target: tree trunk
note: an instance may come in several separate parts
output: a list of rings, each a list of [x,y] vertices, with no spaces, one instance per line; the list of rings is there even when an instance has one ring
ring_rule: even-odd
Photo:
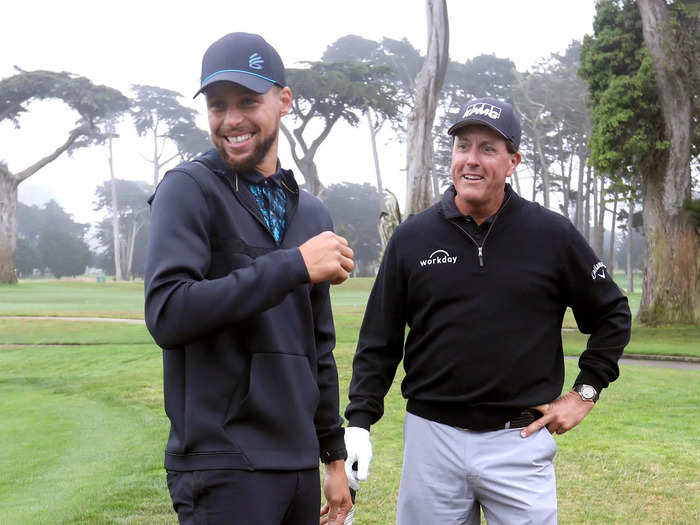
[[[618,202],[618,194],[619,193],[615,192],[614,196],[612,216],[612,220],[609,243],[609,255],[607,269],[609,274],[614,278],[615,260],[615,244],[616,222]]]
[[[633,191],[630,189],[630,194],[628,212],[627,237],[626,263],[627,289],[627,293],[634,293],[634,277],[632,263],[632,249],[633,231],[634,233],[632,217],[635,212],[634,210],[635,206],[634,202]]]
[[[590,217],[590,208],[591,190],[590,190],[592,179],[592,172],[590,164],[586,171],[586,182],[585,186],[586,190],[585,204],[584,225],[584,235],[588,243],[591,244]]]
[[[380,196],[382,195],[383,191],[382,181],[379,162],[376,141],[376,137],[377,131],[372,121],[371,116],[369,110],[366,113],[370,134],[372,149],[376,177],[377,183],[377,190]]]
[[[657,161],[644,176],[644,226],[647,246],[642,299],[637,320],[648,324],[671,323],[687,323],[700,324],[700,265],[698,260],[699,242],[690,213],[684,209],[684,202],[691,197],[691,178],[690,161],[693,132],[693,106],[696,60],[693,54],[700,18],[696,15],[689,25],[673,31],[673,24],[669,17],[669,8],[664,0],[638,0],[645,42],[652,58],[664,120],[666,137],[669,142],[668,150],[657,155]]]
[[[0,283],[14,284],[18,281],[15,269],[15,259],[17,228],[17,195],[18,181],[4,166],[0,164]]]
[[[437,195],[433,194],[432,182],[433,178],[433,149],[432,130],[437,104],[447,69],[449,41],[449,27],[446,0],[426,0],[427,8],[428,43],[426,56],[421,69],[416,79],[415,94],[415,105],[408,118],[407,137],[407,159],[406,214],[417,213],[430,206]]]
[[[604,236],[605,230],[604,225],[604,221],[606,213],[605,188],[605,180],[601,177],[595,177],[596,180],[600,182],[599,189],[597,195],[597,209],[595,226],[594,231],[594,250],[602,260],[604,257]],[[597,188],[598,184],[593,188]]]
[[[585,173],[585,161],[583,155],[579,154],[578,182],[577,187],[576,209],[575,224],[576,228],[583,234],[584,230],[583,225],[583,197],[584,187],[583,185]]]
[[[117,188],[116,179],[114,175],[113,160],[112,137],[108,137],[108,161],[110,173],[111,183],[112,223],[113,243],[115,271],[115,279],[122,282],[123,278],[121,263],[120,236],[119,211]]]
[[[313,142],[311,146],[307,146],[301,132],[301,128],[295,129],[293,133],[281,122],[280,128],[288,141],[294,162],[300,170],[305,182],[305,189],[316,196],[320,196],[324,189],[325,189],[319,178],[317,168],[313,160],[318,147],[328,135],[338,118],[333,120],[326,122],[326,126],[322,132]],[[299,144],[303,156],[299,157],[296,147]]]

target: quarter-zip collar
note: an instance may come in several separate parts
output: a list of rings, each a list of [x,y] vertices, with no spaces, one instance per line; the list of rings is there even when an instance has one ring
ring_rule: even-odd
[[[444,216],[447,220],[468,217],[472,217],[463,215],[458,209],[454,201],[456,194],[456,190],[454,185],[450,185],[443,195],[441,203],[441,208]],[[501,210],[514,192],[509,184],[506,184],[504,191],[504,200],[496,213],[486,219],[482,224],[493,221],[493,219]]]
[[[509,209],[509,204],[511,209],[521,204],[521,198],[512,190],[511,186],[506,183],[504,200],[499,209],[495,214],[488,218],[479,225],[480,228],[487,228],[483,238],[477,239],[466,230],[463,223],[464,215],[458,210],[454,201],[456,191],[453,185],[448,188],[444,193],[440,208],[440,212],[449,222],[463,233],[473,243],[476,248],[479,262],[479,266],[482,270],[485,266],[484,259],[484,251],[487,240],[492,231],[498,217]]]

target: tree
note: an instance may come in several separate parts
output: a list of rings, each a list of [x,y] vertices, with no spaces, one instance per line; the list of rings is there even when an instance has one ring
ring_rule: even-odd
[[[37,248],[41,259],[46,266],[50,269],[52,274],[58,279],[64,276],[74,276],[83,274],[91,258],[91,253],[87,245],[83,239],[76,237],[65,232],[53,230],[46,230],[40,235]]]
[[[74,128],[68,132],[66,140],[51,153],[41,158],[23,170],[12,172],[6,163],[0,161],[0,283],[16,283],[15,254],[17,234],[17,189],[19,184],[66,152],[70,153],[79,148],[104,140],[101,127],[109,118],[128,109],[130,101],[118,91],[108,87],[95,85],[86,78],[65,72],[37,71],[28,72],[20,70],[16,75],[0,80],[0,123],[7,120],[13,123],[16,128],[20,127],[19,117],[26,111],[33,100],[58,99],[77,112],[80,116]]]
[[[23,275],[31,275],[34,269],[43,270],[48,267],[56,277],[82,274],[91,257],[90,250],[84,240],[88,225],[73,221],[71,215],[65,212],[59,204],[52,200],[45,204],[43,208],[25,205],[19,202],[17,212],[18,228],[17,251],[16,255],[17,271]]]
[[[685,206],[691,197],[691,174],[690,163],[697,118],[694,102],[698,92],[697,65],[699,57],[700,18],[698,2],[678,1],[671,5],[662,0],[639,0],[638,5],[641,16],[644,40],[650,55],[659,95],[664,133],[668,146],[657,165],[658,172],[645,179],[644,210],[645,233],[653,251],[651,259],[645,269],[642,299],[638,319],[650,323],[669,322],[694,322],[700,325],[700,265],[698,259],[699,238],[695,231],[692,216]]]
[[[369,276],[373,274],[370,270],[377,260],[380,248],[380,241],[377,226],[377,211],[380,206],[380,195],[375,187],[367,183],[361,184],[342,182],[344,183],[330,185],[323,193],[323,199],[330,211],[337,229],[345,234],[354,252],[356,266],[354,276]]]
[[[114,230],[110,220],[103,221],[98,228],[97,238],[107,253],[113,256],[115,250],[119,250],[120,257],[114,257],[115,264],[118,259],[123,267],[118,271],[115,265],[115,275],[120,274],[127,280],[133,276],[133,264],[139,233],[148,223],[149,218],[147,200],[152,190],[149,184],[142,181],[134,181],[119,179],[115,179],[97,187],[96,192],[96,211],[105,211],[112,217],[117,216],[119,227],[117,240],[114,239]],[[117,204],[118,208],[114,209],[115,202],[112,200],[113,188],[115,186],[120,197]]]
[[[698,29],[697,7],[690,9],[690,3],[677,1],[665,10],[668,18],[662,25],[652,23],[646,31],[659,32],[656,36],[663,47],[666,65],[656,64],[645,43],[639,12],[634,2],[606,0],[598,2],[593,36],[586,36],[583,43],[581,74],[589,86],[592,104],[591,163],[609,173],[621,173],[629,181],[641,181],[643,192],[643,212],[646,250],[642,301],[637,319],[648,324],[684,322],[698,323],[700,308],[698,265],[698,241],[689,212],[683,206],[690,198],[689,152],[697,136],[690,131],[692,119],[687,113],[694,107],[683,99],[683,93],[695,93]],[[669,106],[664,97],[677,98],[671,93],[662,94],[670,86],[658,80],[656,70],[664,67],[671,83],[684,85],[686,89],[678,94],[678,109]],[[685,146],[671,145],[678,137],[667,128],[665,115],[686,122],[686,133],[695,139],[685,140]],[[675,157],[679,149],[688,149],[683,160]]]
[[[293,159],[303,176],[307,189],[315,195],[319,195],[323,189],[314,160],[319,147],[328,136],[336,123],[342,119],[352,126],[357,126],[361,114],[372,108],[380,118],[392,118],[398,110],[398,103],[396,99],[397,89],[391,81],[391,69],[386,66],[378,66],[368,63],[344,62],[313,62],[305,69],[287,69],[288,82],[293,94],[292,106],[294,119],[300,124],[291,131],[283,122],[281,128],[289,143]],[[313,120],[320,121],[321,127],[320,131],[309,143],[304,135]]]
[[[177,99],[183,96],[177,92],[163,88],[145,85],[133,85],[132,90],[135,94],[131,114],[137,131],[140,136],[149,136],[152,142],[153,151],[149,161],[153,166],[153,189],[157,186],[162,168],[174,159],[188,160],[205,151],[210,145],[208,134],[196,126],[195,119],[197,112],[184,106]],[[164,159],[165,146],[168,142],[175,146],[176,152]]]
[[[433,185],[433,151],[432,128],[440,92],[444,81],[449,60],[448,52],[449,44],[449,25],[446,0],[426,0],[427,8],[428,43],[426,56],[421,69],[416,79],[415,92],[415,104],[408,118],[407,155],[406,214],[416,213],[430,206],[437,197]]]
[[[416,55],[420,58],[419,54],[407,41],[405,44],[385,38],[381,44],[356,35],[348,35],[338,39],[329,46],[322,57],[323,62],[358,62],[369,64],[388,66],[388,76],[398,88],[393,99],[386,99],[378,101],[386,106],[380,109],[369,106],[364,111],[367,120],[374,161],[378,192],[382,194],[383,188],[377,144],[377,135],[387,121],[395,128],[399,128],[401,121],[401,107],[407,104],[407,94],[411,91],[406,89],[407,83],[412,83],[412,79],[407,78],[405,74],[412,63],[410,58]],[[397,62],[396,52],[409,55],[402,57],[401,63],[404,66],[399,69],[395,66]]]

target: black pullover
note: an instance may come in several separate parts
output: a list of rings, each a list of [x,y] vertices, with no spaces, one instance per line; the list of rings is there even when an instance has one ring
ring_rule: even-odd
[[[319,454],[325,462],[342,457],[345,452],[339,407],[337,372],[332,352],[335,341],[328,282],[312,284],[298,246],[319,233],[333,228],[327,208],[316,198],[298,188],[291,172],[282,169],[282,182],[288,192],[287,227],[279,247],[265,225],[262,214],[242,175],[229,171],[213,148],[193,162],[183,163],[166,174],[152,201],[152,216],[145,279],[147,327],[163,350],[165,410],[172,424],[165,455],[165,468],[176,470],[228,469],[297,470],[318,468]]]
[[[355,355],[346,416],[350,425],[368,429],[383,415],[383,402],[402,357],[406,374],[402,384],[402,394],[407,400],[407,411],[430,420],[472,430],[484,430],[501,427],[524,408],[550,402],[562,394],[564,367],[561,333],[562,321],[567,305],[572,308],[580,331],[591,336],[579,360],[580,372],[575,382],[589,384],[600,390],[619,377],[617,362],[629,340],[631,317],[627,300],[581,235],[566,218],[520,197],[507,185],[504,203],[481,242],[470,236],[454,205],[455,187],[448,189],[441,202],[401,223],[390,240],[368,302]],[[405,325],[410,329],[404,345]]]

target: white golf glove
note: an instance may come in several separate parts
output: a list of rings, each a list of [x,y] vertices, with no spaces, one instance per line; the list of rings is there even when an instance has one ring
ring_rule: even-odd
[[[360,481],[365,481],[369,474],[369,469],[373,454],[369,431],[359,427],[347,427],[345,430],[345,445],[348,456],[345,462],[345,468],[350,488],[354,490],[358,490],[360,486]],[[353,470],[353,464],[357,461],[357,470]]]

